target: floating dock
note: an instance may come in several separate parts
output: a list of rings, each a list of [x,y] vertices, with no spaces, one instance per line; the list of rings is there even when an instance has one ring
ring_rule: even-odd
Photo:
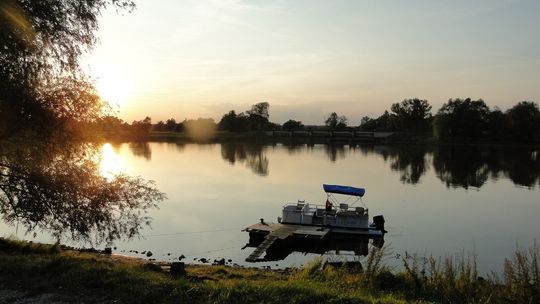
[[[328,228],[312,226],[290,225],[271,223],[257,223],[246,228],[245,231],[251,233],[266,234],[265,239],[246,259],[247,262],[256,262],[260,257],[275,241],[279,239],[283,240],[291,236],[306,238],[314,238],[321,239],[325,237],[330,230]]]
[[[278,240],[284,240],[290,237],[296,238],[321,240],[330,234],[335,234],[357,236],[362,236],[374,238],[382,237],[382,232],[377,230],[369,229],[356,229],[354,230],[341,228],[301,225],[295,225],[276,223],[257,223],[244,229],[251,234],[264,235],[264,239],[250,255],[246,259],[247,262],[255,262],[259,260],[262,254]]]

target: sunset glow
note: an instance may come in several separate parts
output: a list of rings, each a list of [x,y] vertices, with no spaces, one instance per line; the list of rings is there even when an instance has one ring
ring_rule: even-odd
[[[540,104],[540,0],[401,0],[381,1],[353,0],[0,0],[0,303],[118,303],[372,303],[540,303]]]
[[[180,1],[166,0],[161,1],[137,0],[137,9],[130,14],[120,15],[113,9],[103,13],[98,34],[100,43],[86,60],[93,70],[98,64],[107,66],[98,85],[103,97],[120,106],[119,116],[126,121],[139,120],[149,115],[153,120],[211,118],[218,120],[231,109],[240,113],[256,102],[265,101],[271,103],[271,122],[282,123],[292,118],[308,124],[320,124],[326,115],[334,111],[347,116],[351,124],[358,125],[362,116],[378,116],[393,103],[415,97],[426,99],[437,109],[450,98],[483,98],[491,108],[497,106],[504,110],[520,100],[538,100],[540,93],[536,80],[540,78],[540,40],[531,38],[537,36],[539,2],[498,0],[430,2],[422,1],[405,1],[401,2],[340,0],[336,1],[306,0],[294,1],[193,0]],[[110,65],[117,69],[109,72]]]
[[[125,172],[125,165],[123,160],[114,149],[111,144],[107,143],[102,146],[101,151],[99,166],[100,174],[109,180],[120,174]]]
[[[96,70],[93,72],[97,91],[101,98],[108,103],[114,108],[121,108],[126,102],[131,90],[132,84],[128,76],[119,67],[112,65],[98,65]]]

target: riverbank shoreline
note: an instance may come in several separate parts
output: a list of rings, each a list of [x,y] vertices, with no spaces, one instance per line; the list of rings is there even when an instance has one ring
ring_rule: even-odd
[[[142,259],[66,248],[56,244],[50,245],[0,238],[0,297],[7,297],[20,303],[241,303],[513,303],[537,302],[539,294],[538,245],[534,245],[529,252],[516,252],[515,258],[506,262],[504,279],[478,277],[475,261],[463,261],[453,264],[451,260],[430,259],[424,266],[417,261],[404,261],[404,270],[396,272],[383,265],[384,251],[373,251],[366,259],[362,268],[334,267],[325,267],[320,258],[306,266],[283,271],[227,266],[185,265],[184,272],[174,275],[168,269],[172,264],[148,262]],[[32,298],[41,300],[32,302]]]
[[[326,288],[319,289],[289,281],[290,273],[273,270],[237,267],[220,265],[185,265],[185,274],[177,276],[170,275],[170,263],[160,262],[150,262],[141,258],[107,254],[92,250],[61,249],[64,246],[0,239],[0,295],[24,304],[26,300],[46,299],[45,303],[181,303],[281,303],[285,301],[291,303],[373,303],[367,296],[345,296],[339,295],[337,290]],[[379,303],[406,303],[391,299]]]
[[[390,136],[373,139],[319,136],[286,136],[282,135],[276,136],[269,136],[262,132],[219,132],[205,141],[193,140],[186,132],[151,132],[146,136],[141,137],[110,134],[106,136],[102,135],[93,138],[92,141],[98,138],[102,141],[117,143],[140,142],[165,142],[187,144],[205,144],[226,143],[231,142],[238,143],[271,145],[275,144],[296,145],[304,144],[307,145],[366,146],[373,145],[406,146],[460,146],[483,147],[522,148],[540,148],[540,143],[532,142],[499,141],[493,140],[466,140],[444,141],[439,140],[431,136],[420,135],[416,134],[395,132]]]

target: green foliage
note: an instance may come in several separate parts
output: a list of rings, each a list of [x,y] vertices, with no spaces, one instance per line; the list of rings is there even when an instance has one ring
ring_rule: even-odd
[[[162,271],[156,271],[144,266],[143,261],[112,258],[98,255],[65,250],[50,250],[54,246],[0,239],[0,288],[16,289],[25,286],[25,290],[34,293],[52,293],[60,300],[92,303],[105,302],[138,303],[160,303],[179,302],[202,303],[450,303],[537,303],[539,299],[539,250],[536,244],[528,250],[517,250],[512,260],[506,261],[503,283],[493,275],[485,279],[478,276],[475,257],[471,256],[436,258],[422,258],[416,255],[407,255],[403,261],[403,271],[391,272],[384,264],[385,249],[378,249],[370,253],[366,259],[364,271],[350,271],[343,267],[333,268],[323,267],[322,259],[317,259],[304,267],[288,273],[255,269],[187,265],[187,278],[176,279]]]
[[[368,254],[365,269],[365,274],[367,278],[372,279],[378,276],[382,273],[387,272],[388,270],[387,266],[383,264],[383,259],[385,256],[386,247],[376,248],[378,247],[373,247]]]
[[[252,105],[251,109],[245,112],[249,116],[258,116],[264,119],[268,120],[269,116],[269,103],[267,102],[259,102],[259,103]]]
[[[129,0],[68,1],[60,0],[43,1],[39,0],[2,0],[0,4],[0,170],[0,205],[1,217],[9,224],[19,223],[30,232],[37,230],[47,230],[59,239],[65,235],[75,240],[90,242],[108,242],[121,237],[134,237],[149,220],[144,214],[150,208],[156,207],[156,202],[164,199],[164,194],[156,190],[151,182],[123,175],[106,178],[98,171],[99,146],[80,142],[90,127],[109,129],[128,126],[119,119],[103,115],[109,110],[96,93],[93,86],[81,70],[79,64],[79,58],[95,44],[95,33],[98,28],[98,18],[107,5],[130,10],[135,5]],[[132,124],[129,128],[139,137],[148,134],[152,121],[148,118]]]
[[[218,125],[219,130],[230,131],[235,132],[256,131],[260,131],[265,129],[271,125],[269,121],[269,108],[270,106],[268,102],[261,102],[256,104],[252,105],[251,109],[243,113],[238,114],[233,110],[223,116]]]
[[[501,111],[497,108],[490,112],[489,116],[488,135],[490,139],[495,141],[506,140],[510,138],[508,132],[508,118],[506,114]]]
[[[297,270],[291,275],[291,279],[296,280],[306,279],[315,280],[320,280],[325,279],[325,275],[323,269],[323,258],[319,257],[313,260],[303,267]]]
[[[465,99],[451,99],[440,108],[435,118],[435,122],[434,127],[439,137],[444,140],[455,139],[478,139],[487,134],[489,122],[490,111],[488,107],[482,99],[477,100]]]
[[[152,126],[151,122],[151,118],[147,116],[145,119],[138,121],[133,121],[131,125],[131,130],[134,135],[138,138],[142,138],[147,137],[150,131]]]
[[[344,116],[340,116],[335,112],[333,112],[326,117],[325,122],[326,127],[333,130],[334,129],[342,129],[346,128],[347,124],[347,118]]]
[[[156,124],[152,130],[154,131],[163,132],[165,131],[170,132],[180,132],[184,131],[184,124],[182,123],[177,123],[175,119],[171,118],[166,121],[167,122],[160,121]]]
[[[97,145],[61,140],[54,141],[49,137],[47,141],[32,140],[26,143],[4,143],[0,149],[0,167],[2,171],[0,178],[0,207],[2,219],[9,224],[17,223],[31,232],[37,230],[47,230],[58,238],[69,237],[73,240],[91,242],[109,242],[122,237],[130,238],[136,236],[141,228],[148,224],[149,219],[144,214],[148,209],[156,207],[156,202],[164,200],[164,194],[155,189],[152,182],[123,175],[104,177],[98,169],[99,153]]]
[[[60,252],[60,244],[56,243],[52,245],[23,241],[12,239],[8,239],[0,238],[0,253],[11,253],[34,254],[55,254]]]
[[[290,131],[297,130],[301,130],[305,127],[304,126],[301,121],[298,121],[290,119],[283,124],[282,128],[285,130],[292,130]]]
[[[367,116],[365,116],[361,118],[361,122],[359,127],[361,130],[368,131],[374,131],[376,128],[376,120],[369,117]]]
[[[93,87],[79,67],[79,57],[96,43],[94,34],[98,27],[98,16],[109,4],[121,8],[132,8],[134,4],[128,0],[65,1],[57,0],[44,2],[39,0],[18,1],[14,0],[4,0],[0,4],[0,89],[0,136],[9,136],[22,129],[30,128],[43,134],[60,129],[65,132],[70,121],[81,122],[91,121],[100,115],[105,106]]]
[[[404,99],[401,103],[394,103],[391,107],[392,113],[385,111],[382,115],[375,119],[366,116],[361,119],[360,129],[366,131],[387,131],[410,132],[418,134],[425,134],[432,130],[434,135],[438,138],[445,141],[460,140],[478,140],[503,141],[536,142],[540,141],[540,111],[537,104],[533,102],[524,101],[517,104],[504,113],[497,108],[492,112],[482,99],[477,100],[465,99],[451,99],[440,108],[434,118],[430,115],[431,107],[427,100],[414,99]]]
[[[236,132],[249,131],[249,124],[248,117],[243,113],[238,114],[233,110],[228,113],[224,115],[218,124],[219,131],[220,130]]]
[[[404,131],[425,132],[430,129],[431,109],[432,108],[429,104],[427,100],[423,100],[416,98],[412,99],[406,99],[399,103],[395,103],[390,107],[395,116],[396,122],[400,129]]]
[[[251,110],[245,111],[248,119],[249,131],[259,131],[265,129],[269,122],[269,102],[261,102],[253,105],[252,106]]]
[[[508,298],[516,300],[521,303],[540,303],[540,270],[539,266],[540,260],[540,248],[536,242],[535,242],[533,246],[527,250],[516,249],[512,260],[506,260],[504,266],[504,275],[505,291]]]
[[[534,141],[540,141],[540,111],[536,103],[527,101],[522,101],[506,111],[506,114],[508,121],[509,132],[512,138],[517,140],[529,142]]]
[[[398,130],[397,125],[396,114],[391,114],[386,110],[382,115],[375,119],[372,119],[366,116],[362,118],[361,122],[360,129],[366,131],[394,131]]]
[[[55,299],[70,302],[98,303],[107,302],[132,303],[248,303],[306,303],[368,303],[370,298],[350,291],[346,293],[327,286],[322,282],[313,284],[305,280],[287,280],[287,276],[271,271],[222,267],[187,266],[188,278],[175,279],[163,272],[152,271],[137,261],[114,260],[96,255],[65,251],[53,255],[37,252],[22,255],[15,252],[7,253],[0,250],[0,288],[16,289],[24,285],[26,291],[34,293],[54,293]],[[396,303],[397,301],[381,299],[379,303]]]

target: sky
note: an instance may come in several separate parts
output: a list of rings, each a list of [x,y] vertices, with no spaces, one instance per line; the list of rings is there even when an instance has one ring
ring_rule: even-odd
[[[99,43],[83,60],[83,66],[93,78],[101,95],[114,106],[119,117],[129,122],[150,116],[154,122],[171,118],[179,120],[210,116],[218,122],[222,115],[230,110],[241,112],[249,109],[252,104],[265,101],[270,103],[270,121],[280,123],[293,119],[309,124],[322,124],[326,115],[332,112],[347,116],[351,125],[358,125],[363,116],[377,117],[396,102],[415,97],[429,100],[435,111],[450,98],[483,98],[491,108],[498,107],[505,110],[521,100],[540,101],[540,1],[534,0],[406,0],[400,1],[344,0],[136,0],[137,8],[131,14],[109,9],[102,14],[98,33]]]

